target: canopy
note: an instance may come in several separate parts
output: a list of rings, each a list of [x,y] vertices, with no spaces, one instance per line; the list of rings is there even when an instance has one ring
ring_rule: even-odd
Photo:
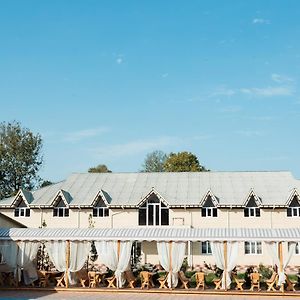
[[[249,241],[253,240],[258,241],[292,241],[296,242],[300,241],[300,228],[280,228],[276,229],[260,228],[196,228],[146,227],[141,228],[125,228],[115,229],[87,228],[10,228],[0,228],[0,240],[31,241],[44,241],[59,240],[82,241],[92,241],[109,240],[114,241],[118,240],[123,241]]]

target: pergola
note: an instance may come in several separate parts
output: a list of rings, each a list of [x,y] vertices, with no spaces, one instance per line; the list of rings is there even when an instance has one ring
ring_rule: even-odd
[[[176,246],[187,242],[210,241],[214,246],[214,256],[219,251],[217,261],[221,261],[219,264],[224,271],[224,288],[226,288],[230,282],[230,273],[233,268],[234,261],[229,261],[234,254],[233,246],[239,242],[250,241],[260,241],[276,245],[278,253],[279,273],[284,275],[284,268],[283,259],[282,242],[288,242],[295,243],[300,241],[300,228],[280,228],[276,229],[256,228],[184,228],[144,227],[139,228],[102,229],[98,228],[23,228],[0,228],[0,249],[8,241],[19,243],[53,242],[55,246],[64,243],[66,257],[65,264],[65,273],[70,272],[70,245],[73,243],[87,243],[92,241],[100,243],[105,255],[113,249],[113,242],[116,247],[116,253],[119,262],[120,257],[127,257],[133,241],[155,241],[163,245],[163,252],[159,253],[160,257],[165,256],[168,258],[167,267],[162,266],[171,274],[176,274],[182,263],[185,253]],[[129,243],[127,249],[127,255],[122,247],[125,243]],[[174,249],[179,253],[183,253],[183,257],[178,254],[179,258],[175,257],[174,253]],[[119,271],[120,275],[126,269],[126,263]],[[66,275],[66,287],[69,287],[69,279]],[[170,276],[171,288],[172,286],[172,276]]]

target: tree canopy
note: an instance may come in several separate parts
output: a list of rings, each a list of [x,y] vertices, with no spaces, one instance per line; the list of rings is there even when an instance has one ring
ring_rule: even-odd
[[[152,152],[147,154],[143,165],[142,168],[142,172],[164,172],[164,164],[167,158],[167,154],[160,150],[156,150]]]
[[[108,169],[108,167],[104,164],[100,164],[95,167],[93,167],[89,168],[88,172],[91,173],[111,173],[112,171]]]
[[[28,129],[21,126],[19,122],[15,121],[11,123],[4,122],[0,123],[0,198],[12,196],[21,188],[31,190],[40,180],[38,173],[43,161],[41,150],[42,150],[42,139],[40,134],[35,134]]]
[[[167,172],[195,172],[208,171],[204,166],[200,165],[199,161],[196,155],[195,155],[190,152],[184,151],[185,152],[171,153],[170,153],[164,164],[164,170]]]

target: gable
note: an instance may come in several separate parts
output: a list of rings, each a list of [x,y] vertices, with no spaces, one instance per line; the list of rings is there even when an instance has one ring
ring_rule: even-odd
[[[107,206],[103,200],[102,197],[99,196],[94,205],[94,207],[107,207]]]
[[[212,199],[212,196],[209,195],[209,197],[208,195],[205,201],[202,206],[205,207],[215,207],[215,205]]]
[[[298,197],[295,195],[289,205],[289,207],[299,207],[300,205],[300,203]]]
[[[257,207],[258,206],[255,199],[253,195],[252,195],[248,201],[248,204],[247,202],[246,207]]]

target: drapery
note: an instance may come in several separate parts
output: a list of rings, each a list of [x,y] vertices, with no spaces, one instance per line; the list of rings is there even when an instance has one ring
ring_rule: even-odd
[[[75,284],[76,282],[74,278],[74,273],[82,269],[86,260],[87,260],[90,249],[90,242],[84,241],[70,241],[70,251],[69,268],[67,276],[69,277],[69,284]],[[51,241],[45,243],[48,254],[50,259],[53,263],[58,271],[62,272],[66,272],[66,241]]]
[[[230,287],[231,281],[231,277],[230,275],[236,264],[236,262],[238,255],[238,242],[227,242],[227,268],[225,271],[225,265],[224,246],[224,242],[211,242],[211,245],[212,253],[216,261],[216,263],[217,267],[223,270],[222,281],[222,289],[226,289]]]
[[[103,263],[110,269],[115,272],[117,287],[119,288],[123,286],[124,282],[122,276],[124,272],[129,269],[130,257],[131,255],[132,241],[124,241],[120,242],[120,252],[118,258],[118,242],[114,241],[96,241],[95,244],[96,249],[102,263]]]
[[[168,285],[171,289],[171,287],[176,287],[178,283],[178,272],[179,272],[183,262],[185,256],[186,244],[185,242],[171,242],[171,246],[169,242],[157,242],[157,247],[159,259],[160,263],[165,270],[169,272],[168,277]],[[170,251],[170,246],[171,248],[171,254]],[[171,256],[171,262],[170,259],[170,254]]]
[[[0,243],[0,251],[3,256],[6,263],[9,267],[11,267],[14,273],[17,277],[18,281],[21,281],[21,269],[23,269],[24,275],[24,281],[26,285],[30,284],[38,279],[36,268],[33,263],[33,261],[36,257],[40,243],[38,242],[31,242],[27,241],[25,242],[5,241]]]
[[[36,272],[36,267],[33,262],[37,255],[38,249],[40,245],[40,242],[27,242],[21,241],[17,243],[18,247],[19,247],[18,252],[17,264],[18,270],[18,276],[19,276],[18,280],[21,281],[21,269],[23,269],[24,278],[24,282],[26,285],[30,284],[36,280],[38,279],[37,270]]]
[[[276,264],[278,268],[278,286],[281,286],[286,281],[285,277],[285,273],[284,271],[291,259],[291,258],[295,252],[296,244],[297,243],[290,243],[290,245],[287,256],[285,257],[283,257],[283,268],[281,271],[279,267],[280,266],[280,262],[278,250],[278,243],[276,242],[265,242],[266,247],[268,251],[272,258],[274,264]]]

